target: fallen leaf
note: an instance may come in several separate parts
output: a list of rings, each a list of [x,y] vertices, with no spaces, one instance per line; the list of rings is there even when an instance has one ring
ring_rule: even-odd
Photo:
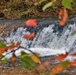
[[[41,62],[39,58],[37,58],[39,57],[34,54],[32,54],[31,58],[33,62],[38,63],[40,64]]]
[[[34,26],[34,27],[38,26],[36,20],[37,19],[29,19],[29,20],[25,22],[25,26]]]
[[[48,69],[47,68],[50,64],[50,62],[48,61],[46,61],[37,66],[37,70],[39,73],[43,71],[44,69]]]
[[[59,13],[59,22],[60,26],[64,26],[68,20],[68,13],[66,9],[67,8],[64,8],[60,10]]]
[[[3,53],[7,50],[5,46],[4,48],[0,48],[0,55],[2,55],[2,53]]]
[[[24,53],[19,56],[21,63],[22,66],[28,69],[29,69],[35,66],[35,63],[31,60],[31,56],[29,56],[25,53],[24,55]]]
[[[15,42],[11,42],[11,45],[6,47],[8,49],[6,50],[11,50],[15,48],[16,47],[20,46],[20,42],[14,43]]]
[[[15,67],[17,60],[16,61],[16,56],[13,52],[13,56],[10,58],[10,62],[11,62],[13,67]]]
[[[68,52],[64,53],[66,54],[61,54],[55,57],[55,59],[61,62],[62,61],[68,56]]]
[[[61,65],[57,65],[59,66],[56,66],[53,68],[52,69],[50,72],[50,75],[56,75],[56,74],[64,69]]]
[[[27,39],[27,40],[35,37],[35,33],[33,32],[29,34],[26,34],[22,37],[26,39]]]

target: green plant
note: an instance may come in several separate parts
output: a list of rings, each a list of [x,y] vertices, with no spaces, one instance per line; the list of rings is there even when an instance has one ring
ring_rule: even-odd
[[[62,0],[62,6],[68,9],[72,9],[72,4],[70,3],[73,3],[73,0]],[[49,2],[43,6],[42,10],[44,11],[48,8],[52,6],[54,3],[58,1],[59,0],[53,0]],[[35,5],[37,5],[43,3],[44,1],[48,1],[46,0],[40,0],[40,2],[36,2]]]

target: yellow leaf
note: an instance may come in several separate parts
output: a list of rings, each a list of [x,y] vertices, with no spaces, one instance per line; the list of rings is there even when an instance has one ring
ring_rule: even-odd
[[[32,61],[36,63],[41,63],[41,61],[40,60],[36,54],[33,54],[31,57]]]

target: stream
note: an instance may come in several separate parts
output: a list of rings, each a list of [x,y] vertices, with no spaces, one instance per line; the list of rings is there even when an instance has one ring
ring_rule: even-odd
[[[24,22],[27,20],[13,20],[15,19],[11,20],[0,20],[0,25],[6,25],[5,29],[4,27],[4,32],[6,35],[6,31],[7,33],[9,26],[11,30],[12,28],[13,27],[11,26],[18,27],[11,32],[10,33],[7,37],[4,37],[5,41],[9,42],[8,43],[12,41],[17,42],[21,42],[21,46],[29,48],[34,50],[35,51],[39,52],[40,54],[41,52],[41,56],[43,56],[50,55],[49,51],[50,53],[49,49],[54,51],[59,50],[63,53],[65,52],[63,51],[76,52],[76,35],[72,35],[72,33],[75,29],[76,31],[76,18],[70,19],[67,24],[63,27],[60,27],[58,21],[58,20],[47,19],[43,18],[45,19],[38,19],[37,21],[38,27],[30,27],[24,28],[23,25],[24,27]],[[33,32],[35,32],[35,37],[33,39],[27,40],[22,37],[24,36],[22,35],[27,34]],[[45,50],[46,48],[47,50],[47,51]],[[36,50],[33,49],[35,48]],[[46,52],[43,52],[44,51]]]

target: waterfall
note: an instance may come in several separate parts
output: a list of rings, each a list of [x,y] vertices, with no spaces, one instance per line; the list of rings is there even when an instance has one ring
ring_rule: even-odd
[[[6,38],[6,41],[9,42],[11,41],[18,42],[18,41],[21,42],[21,45],[28,48],[48,48],[56,50],[57,49],[63,49],[64,47],[65,50],[72,51],[70,50],[74,51],[73,50],[75,51],[76,47],[76,35],[71,35],[74,30],[76,30],[76,18],[72,19],[63,27],[60,27],[58,21],[54,21],[52,22],[51,20],[49,24],[47,21],[44,21],[44,23],[40,22],[39,24],[38,22],[39,28],[36,28],[38,27],[31,29],[33,28],[25,28],[21,27],[17,29],[17,30],[12,32],[9,37]],[[32,30],[36,32],[36,35],[33,39],[27,40],[23,38],[23,35],[26,34],[30,33],[31,30],[32,32]]]

